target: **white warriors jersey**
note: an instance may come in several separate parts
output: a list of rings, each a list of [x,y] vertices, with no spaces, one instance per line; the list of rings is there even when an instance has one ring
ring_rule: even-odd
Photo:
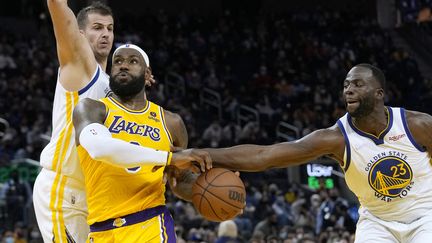
[[[404,109],[387,107],[388,121],[386,129],[377,137],[356,128],[352,121],[351,117],[348,113],[339,119],[337,123],[344,136],[346,145],[344,159],[345,178],[348,186],[358,198],[361,205],[360,214],[366,211],[379,218],[386,221],[395,221],[408,223],[432,212],[432,167],[430,163],[430,154],[421,146],[417,144],[409,130]]]
[[[89,84],[80,90],[72,92],[65,90],[57,78],[57,82],[54,99],[52,118],[52,135],[49,143],[43,150],[40,157],[40,162],[42,167],[79,180],[83,180],[83,176],[78,159],[75,140],[75,132],[73,127],[72,118],[73,109],[79,101],[85,98],[99,99],[107,96],[110,91],[109,86],[109,76],[98,66]]]

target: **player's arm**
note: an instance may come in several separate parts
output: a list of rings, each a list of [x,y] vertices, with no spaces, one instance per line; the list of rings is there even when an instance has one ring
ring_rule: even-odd
[[[84,99],[75,107],[73,115],[73,122],[76,133],[76,143],[86,149],[89,155],[95,160],[101,161],[118,167],[127,168],[141,166],[145,165],[164,166],[170,163],[172,153],[165,151],[158,151],[153,149],[132,144],[119,139],[113,138],[107,127],[103,125],[106,117],[106,108],[103,102],[90,99]],[[182,164],[176,163],[175,166],[181,166]]]
[[[415,142],[423,149],[426,149],[431,155],[432,151],[432,116],[428,114],[420,112],[412,111],[406,111],[406,118],[410,132],[411,132]]]
[[[183,199],[187,201],[192,201],[192,186],[198,176],[190,170],[173,170],[168,173],[169,178],[168,181],[171,189],[176,196]],[[164,114],[166,121],[167,127],[172,137],[173,145],[180,148],[186,149],[188,145],[188,137],[187,130],[183,121],[181,117],[177,114],[164,110]],[[203,156],[211,163],[211,160],[206,152]],[[209,169],[209,167],[206,168]]]
[[[65,89],[72,91],[78,90],[84,87],[90,80],[97,66],[96,60],[89,44],[87,40],[80,32],[76,18],[74,14],[68,5],[67,0],[47,0],[48,7],[51,17],[56,38],[57,50],[59,62],[61,67],[60,82]]]
[[[151,148],[135,145],[119,139],[113,138],[107,127],[103,125],[106,117],[106,107],[102,102],[86,98],[77,104],[74,110],[73,117],[73,123],[75,127],[76,135],[76,144],[82,146],[94,160],[101,161],[118,167],[127,168],[147,165],[154,166],[171,166],[180,169],[187,169],[193,167],[192,160],[200,164],[200,167],[204,172],[207,161],[200,155],[205,153],[200,153],[188,151],[183,151],[173,154],[167,151],[159,151]]]
[[[266,146],[254,145],[240,145],[228,148],[214,149],[206,149],[212,158],[214,167],[222,167],[233,170],[248,171],[254,172],[261,171],[273,168],[282,168],[290,166],[302,164],[326,155],[331,157],[342,163],[344,154],[345,144],[343,136],[337,125],[326,129],[322,129],[315,131],[296,141],[280,143]]]

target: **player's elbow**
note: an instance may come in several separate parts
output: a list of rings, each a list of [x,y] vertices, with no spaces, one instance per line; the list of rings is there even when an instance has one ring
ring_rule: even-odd
[[[93,160],[100,161],[105,161],[108,156],[104,152],[97,148],[86,148],[87,151],[89,155]]]
[[[48,7],[55,6],[61,4],[65,2],[64,0],[47,0]]]
[[[47,3],[50,4],[62,4],[66,2],[65,0],[47,0]]]
[[[48,9],[49,9],[51,14],[54,13],[55,13],[60,10],[57,8],[62,8],[66,5],[67,7],[67,1],[65,0],[47,0]]]

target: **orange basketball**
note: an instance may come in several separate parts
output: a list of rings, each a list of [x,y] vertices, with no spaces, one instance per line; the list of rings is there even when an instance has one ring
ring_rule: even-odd
[[[218,222],[228,220],[233,218],[241,212],[245,205],[246,194],[244,185],[241,179],[231,171],[223,168],[214,168],[201,174],[197,179],[192,188],[192,201],[195,207],[202,216],[208,220]]]

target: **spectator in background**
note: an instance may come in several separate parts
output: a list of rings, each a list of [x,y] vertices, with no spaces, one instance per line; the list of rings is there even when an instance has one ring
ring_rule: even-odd
[[[9,230],[7,230],[3,233],[2,242],[3,243],[14,243],[15,241],[15,239],[14,232]]]
[[[293,202],[292,207],[291,205],[294,220],[293,221],[295,226],[313,226],[315,222],[315,220],[309,210],[310,208],[305,197],[300,197],[302,198],[297,198],[297,200]]]
[[[205,129],[202,137],[206,143],[210,145],[210,147],[219,147],[222,137],[222,128],[218,120],[214,119],[212,123]]]
[[[261,96],[254,96],[250,94],[261,94],[262,90],[248,83],[258,82],[270,90],[269,101],[273,107],[281,107],[275,113],[274,123],[269,126],[258,125],[259,130],[267,133],[270,141],[274,143],[278,139],[272,134],[278,122],[283,121],[300,127],[303,135],[313,130],[330,125],[345,113],[345,109],[336,98],[345,72],[352,64],[370,60],[384,69],[392,82],[387,102],[393,104],[402,102],[421,107],[423,111],[431,108],[417,99],[401,99],[407,94],[428,93],[432,88],[418,88],[424,81],[412,64],[413,59],[407,60],[404,53],[394,48],[387,32],[380,29],[372,18],[339,12],[318,10],[313,12],[297,13],[287,16],[268,15],[248,16],[226,12],[216,21],[210,16],[195,18],[185,13],[177,18],[158,11],[156,16],[142,16],[133,21],[118,21],[126,24],[118,29],[125,36],[116,35],[123,40],[139,39],[152,50],[150,54],[161,81],[159,89],[163,84],[167,75],[171,70],[186,81],[186,98],[179,91],[174,97],[167,87],[156,90],[154,101],[173,106],[185,120],[190,137],[190,146],[194,147],[201,142],[203,131],[211,124],[212,112],[199,105],[199,95],[212,71],[225,86],[218,89],[222,99],[223,119],[220,124],[237,121],[237,108],[244,104],[254,107]],[[41,145],[36,144],[39,123],[43,132],[49,136],[50,132],[52,99],[57,71],[56,55],[53,40],[33,35],[29,38],[12,33],[6,33],[0,37],[0,43],[7,51],[2,53],[6,59],[11,58],[19,69],[8,67],[0,71],[0,93],[5,94],[0,100],[0,114],[12,124],[0,146],[0,165],[10,165],[10,159],[23,154],[37,160]],[[261,185],[254,183],[248,188],[251,207],[240,218],[249,223],[246,231],[237,223],[239,234],[249,241],[254,226],[262,219],[263,207],[273,202]],[[175,214],[181,218],[185,240],[190,228],[199,228],[203,220],[190,204],[183,203],[184,210]],[[267,176],[271,173],[262,173],[253,175],[272,180],[286,180],[287,177]],[[151,23],[147,25],[146,32],[153,33],[151,38],[142,38],[142,22]],[[262,142],[262,137],[259,133],[248,142]],[[331,105],[327,108],[328,95],[332,97]],[[326,94],[320,94],[322,87],[326,89]],[[315,105],[321,105],[321,110],[314,109]],[[293,139],[297,138],[294,133],[288,135]],[[25,133],[33,133],[28,140]],[[260,66],[265,66],[265,70],[261,73]],[[323,114],[332,116],[321,119]],[[227,141],[223,137],[220,146]],[[39,122],[38,115],[45,119]],[[288,189],[281,187],[284,194]],[[339,230],[330,227],[331,232]],[[315,26],[319,22],[320,30]],[[393,57],[393,52],[399,53]]]
[[[273,122],[273,117],[275,113],[275,108],[274,110],[270,104],[270,102],[269,97],[266,95],[264,95],[258,102],[255,106],[255,107],[258,111],[260,116],[260,118],[263,122],[270,123],[272,120]]]
[[[265,218],[259,222],[257,224],[254,229],[253,234],[253,236],[259,234],[261,234],[265,236],[272,235],[277,235],[278,233],[278,215],[272,210],[267,213],[267,214],[266,218]]]
[[[333,188],[328,191],[327,197],[322,201],[317,217],[316,234],[324,230],[329,227],[333,227],[336,223],[337,219],[336,212],[336,206],[338,203],[343,204],[347,206],[348,205],[347,201],[339,196],[339,191],[335,188]]]
[[[6,195],[6,203],[8,216],[9,226],[13,228],[15,222],[24,222],[24,209],[30,194],[30,186],[25,182],[20,180],[18,170],[15,169],[10,172],[10,179],[6,183],[5,187]]]
[[[226,220],[228,221],[224,221],[219,224],[218,233],[217,235],[218,237],[215,243],[238,243],[237,236],[238,238],[238,232],[236,223],[232,220]]]
[[[313,225],[315,229],[317,216],[318,215],[320,208],[321,202],[321,198],[319,194],[313,194],[310,198],[310,205],[308,210],[310,215],[312,216],[313,220]]]
[[[256,209],[252,206],[246,206],[243,214],[239,215],[235,218],[234,219],[235,225],[236,223],[238,233],[241,238],[245,239],[249,239],[252,234],[253,228],[252,217],[253,219],[253,211]]]
[[[272,208],[277,215],[277,219],[279,227],[280,226],[289,225],[293,225],[293,221],[295,220],[292,214],[290,206],[286,201],[284,197],[280,192],[276,196],[272,205]]]
[[[222,133],[221,146],[230,146],[234,144],[237,144],[240,138],[241,132],[241,127],[232,120],[228,122],[228,124],[223,127]]]
[[[239,142],[242,143],[249,143],[252,141],[256,141],[260,130],[258,123],[255,121],[250,121],[246,123],[246,124],[243,128],[241,133]]]
[[[419,23],[424,22],[428,22],[432,20],[431,7],[431,6],[426,7],[426,6],[421,9],[420,10],[418,14],[417,21]]]

